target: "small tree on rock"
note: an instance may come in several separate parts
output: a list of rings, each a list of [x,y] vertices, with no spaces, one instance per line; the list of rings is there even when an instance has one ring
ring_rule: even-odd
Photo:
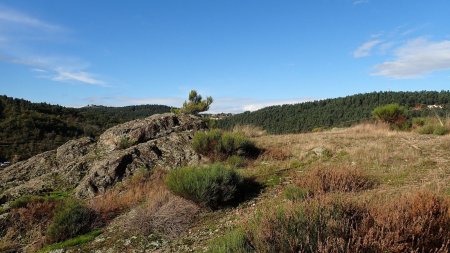
[[[204,100],[202,100],[202,95],[198,94],[196,90],[191,90],[189,94],[189,100],[184,102],[182,108],[172,110],[176,113],[189,114],[196,114],[209,110],[209,106],[213,103],[213,99],[210,95]]]

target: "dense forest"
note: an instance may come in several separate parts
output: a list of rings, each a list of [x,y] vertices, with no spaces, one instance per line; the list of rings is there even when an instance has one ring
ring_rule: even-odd
[[[444,91],[439,92],[429,91],[421,91],[419,92],[376,92],[364,94],[359,94],[345,97],[308,102],[293,105],[271,106],[252,112],[246,112],[223,119],[217,122],[218,127],[229,129],[236,125],[242,125],[249,124],[262,127],[269,132],[278,134],[285,133],[309,132],[315,128],[324,128],[348,126],[359,122],[371,119],[371,113],[374,108],[381,105],[396,103],[410,108],[411,116],[430,116],[437,113],[443,116],[447,117],[450,110],[450,91]],[[443,109],[427,109],[427,105],[442,105]]]
[[[14,161],[21,160],[42,152],[53,149],[71,139],[78,138],[84,136],[91,136],[96,137],[108,128],[121,123],[135,119],[149,116],[153,114],[169,112],[171,108],[167,106],[159,105],[146,105],[119,107],[89,106],[81,108],[68,108],[61,106],[42,103],[34,103],[21,99],[16,99],[5,96],[0,96],[0,160],[10,160]]]

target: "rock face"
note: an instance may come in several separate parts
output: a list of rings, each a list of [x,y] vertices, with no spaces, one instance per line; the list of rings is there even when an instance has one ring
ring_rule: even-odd
[[[191,147],[190,142],[194,131],[206,129],[206,125],[200,118],[189,115],[178,115],[170,114],[153,115],[147,118],[132,121],[110,128],[101,135],[97,141],[87,137],[76,140],[69,141],[55,150],[46,152],[33,157],[25,161],[15,164],[0,172],[0,192],[4,192],[0,198],[1,202],[26,194],[37,194],[50,191],[75,189],[75,194],[81,198],[90,197],[102,192],[135,173],[139,169],[151,170],[157,167],[168,170],[174,167],[198,163],[200,158]]]

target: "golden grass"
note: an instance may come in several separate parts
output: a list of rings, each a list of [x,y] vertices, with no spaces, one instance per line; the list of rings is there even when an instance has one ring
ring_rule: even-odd
[[[292,158],[284,161],[274,159],[251,165],[255,175],[259,174],[261,170],[268,167],[275,168],[272,173],[276,173],[284,168],[291,171],[284,174],[293,177],[304,177],[305,173],[319,166],[325,167],[350,168],[355,167],[360,169],[365,174],[378,180],[380,184],[376,189],[368,193],[373,194],[391,192],[408,191],[408,188],[418,188],[425,185],[437,189],[448,189],[450,185],[450,136],[426,136],[413,133],[392,131],[385,125],[362,124],[346,129],[338,129],[326,132],[316,133],[278,135],[269,135],[256,138],[257,145],[269,149],[282,149],[289,150]],[[330,151],[332,157],[324,158],[311,156],[311,150],[317,147],[322,147]],[[264,173],[271,172],[264,169]]]
[[[251,125],[236,125],[235,127],[234,125],[233,132],[235,132],[240,133],[247,137],[259,137],[265,135],[266,135],[266,131],[260,127],[255,126]]]
[[[106,191],[106,192],[95,197],[88,201],[87,205],[101,215],[104,220],[107,221],[124,211],[129,209],[146,200],[156,191],[164,185],[162,179],[165,173],[160,170],[156,170],[150,178],[143,174],[138,174],[126,182],[120,187],[115,187]]]

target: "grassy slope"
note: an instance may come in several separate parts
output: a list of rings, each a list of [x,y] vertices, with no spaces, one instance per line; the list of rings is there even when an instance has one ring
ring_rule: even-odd
[[[301,179],[308,171],[319,166],[332,168],[349,166],[361,169],[379,182],[373,189],[358,192],[344,193],[325,193],[325,198],[340,198],[367,201],[384,201],[396,196],[419,189],[427,189],[450,197],[450,135],[440,137],[401,132],[392,132],[383,127],[379,127],[371,125],[360,125],[347,129],[342,129],[326,132],[290,135],[270,135],[254,138],[260,147],[264,147],[277,153],[290,154],[288,159],[276,159],[272,156],[261,157],[246,168],[241,170],[243,174],[254,176],[267,186],[261,195],[254,199],[244,203],[238,207],[212,212],[204,212],[191,227],[180,238],[168,240],[150,237],[136,237],[132,234],[125,235],[121,234],[119,238],[113,236],[118,233],[116,229],[112,229],[101,236],[110,237],[108,247],[119,244],[121,249],[142,249],[143,244],[149,245],[153,241],[157,243],[153,250],[159,249],[163,252],[186,252],[191,250],[202,251],[207,248],[208,242],[244,222],[259,210],[286,201],[283,194],[284,189],[297,180]],[[331,151],[328,155],[320,157],[311,154],[311,150],[317,147],[323,147]],[[85,245],[85,249],[95,249],[99,246],[93,243]],[[127,240],[131,240],[131,244],[125,247]]]

